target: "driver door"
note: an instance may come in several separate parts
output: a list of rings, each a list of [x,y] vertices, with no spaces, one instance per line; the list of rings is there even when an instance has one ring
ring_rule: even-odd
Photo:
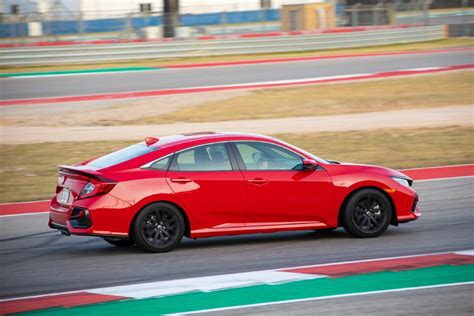
[[[289,149],[271,143],[251,141],[233,142],[234,150],[240,163],[246,184],[248,202],[245,219],[246,226],[290,225],[299,224],[308,224],[326,222],[330,219],[333,193],[331,179],[327,172],[322,168],[315,170],[303,170],[303,157]]]

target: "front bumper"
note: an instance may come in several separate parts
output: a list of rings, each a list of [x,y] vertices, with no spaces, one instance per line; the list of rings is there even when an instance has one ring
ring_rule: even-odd
[[[398,204],[396,208],[397,210],[397,223],[404,223],[416,220],[422,215],[418,206],[419,198],[418,194],[412,189],[400,188],[397,192],[397,200]]]

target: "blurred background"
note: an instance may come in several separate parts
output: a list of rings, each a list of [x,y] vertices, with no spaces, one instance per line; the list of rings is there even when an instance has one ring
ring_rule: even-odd
[[[337,0],[326,1],[304,0],[43,0],[2,0],[0,4],[0,48],[1,130],[0,203],[50,198],[56,175],[56,165],[79,162],[151,136],[208,130],[254,132],[278,136],[328,159],[387,165],[394,168],[422,167],[447,164],[469,163],[473,162],[472,115],[473,92],[472,59],[474,12],[474,0]],[[225,84],[224,89],[194,89]],[[407,76],[392,76],[394,71],[408,71]],[[183,93],[173,89],[190,89],[196,93]],[[269,84],[282,86],[264,89]],[[264,83],[257,89],[251,86]]]
[[[0,299],[62,291],[246,271],[265,270],[269,268],[473,249],[472,227],[474,142],[474,61],[474,0],[44,0],[0,0],[0,266]],[[329,160],[378,165],[401,169],[467,164],[472,176],[415,183],[423,216],[416,222],[389,230],[385,235],[372,240],[348,238],[341,228],[330,234],[315,232],[295,232],[184,241],[182,247],[168,254],[145,255],[133,248],[111,248],[98,238],[80,237],[60,238],[47,225],[49,202],[57,182],[57,166],[81,162],[150,137],[205,131],[244,132],[272,135]],[[357,297],[343,305],[310,303],[306,309],[292,310],[302,315],[314,314],[315,308],[333,308],[332,313],[388,314],[401,313],[472,315],[472,286],[402,294],[396,299],[379,296],[368,300]],[[289,313],[278,305],[278,314]]]
[[[346,26],[411,25],[424,25],[447,24],[451,25],[450,30],[460,35],[468,35],[472,30],[472,12],[467,10],[474,2],[470,0],[299,0],[230,0],[224,1],[182,0],[178,1],[166,0],[3,0],[0,5],[0,35],[4,42],[28,43],[36,40],[77,41],[105,39],[118,40],[155,40],[163,38],[194,39],[209,36],[221,36],[251,33],[268,33],[284,31],[312,30],[317,29],[321,30]],[[307,8],[302,10],[296,6],[306,4]],[[434,13],[429,10],[439,10]]]

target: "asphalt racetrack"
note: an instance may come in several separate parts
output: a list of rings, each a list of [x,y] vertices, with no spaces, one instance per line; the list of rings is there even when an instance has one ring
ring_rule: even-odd
[[[415,69],[469,64],[473,63],[472,50],[454,50],[452,51],[380,56],[357,57],[271,63],[183,69],[162,69],[146,71],[115,73],[78,75],[2,78],[0,91],[4,100],[85,95],[109,93],[117,93],[154,90],[201,87],[219,85],[246,84],[273,81],[302,79],[386,72],[398,70]]]
[[[310,231],[290,232],[192,240],[184,239],[180,246],[170,253],[158,254],[144,253],[136,247],[117,248],[96,237],[65,237],[47,227],[48,214],[25,215],[0,218],[0,259],[1,299],[24,296],[128,284],[251,271],[346,261],[473,249],[474,241],[472,226],[474,200],[472,195],[474,182],[473,176],[461,178],[415,182],[415,188],[419,192],[422,217],[417,221],[395,227],[391,226],[381,237],[370,239],[351,238],[340,228],[330,234]],[[465,291],[472,293],[472,286],[462,288],[441,290],[435,293],[446,293],[465,301]],[[408,294],[385,294],[385,296],[370,296],[376,300],[385,297],[396,297],[402,302]],[[277,309],[284,310],[291,307],[280,305]],[[318,304],[312,305],[308,303],[305,308],[312,308]],[[264,314],[273,310],[263,309]],[[370,309],[370,302],[365,307]]]

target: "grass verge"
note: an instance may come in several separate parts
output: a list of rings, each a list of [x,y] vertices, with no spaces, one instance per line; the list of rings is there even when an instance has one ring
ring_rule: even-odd
[[[150,124],[180,122],[203,122],[251,119],[262,119],[356,113],[393,110],[472,104],[474,96],[472,88],[474,81],[474,72],[468,71],[445,74],[437,74],[398,79],[377,80],[355,83],[267,89],[250,91],[248,94],[203,104],[199,106],[190,106],[159,116],[144,117],[136,120],[117,122],[123,124]]]
[[[404,168],[469,163],[474,163],[473,128],[463,127],[446,127],[444,128],[431,128],[399,130],[383,130],[356,132],[297,134],[274,135],[279,138],[325,158],[351,162],[383,165],[394,168]],[[54,191],[57,173],[55,165],[76,163],[91,157],[97,156],[122,147],[134,142],[121,142],[57,143],[47,143],[31,145],[0,145],[1,154],[0,161],[1,165],[0,202],[9,202],[45,199],[50,198]]]
[[[463,47],[474,46],[474,39],[470,38],[450,38],[446,39],[419,43],[376,46],[359,48],[354,48],[327,50],[285,53],[274,53],[221,56],[165,59],[151,59],[132,61],[127,61],[104,63],[67,64],[63,65],[45,65],[23,66],[4,66],[0,67],[1,74],[24,72],[41,72],[69,70],[79,70],[103,68],[147,67],[165,67],[169,65],[180,64],[186,64],[233,61],[275,58],[298,57],[332,55],[354,54],[388,52],[411,51]]]

